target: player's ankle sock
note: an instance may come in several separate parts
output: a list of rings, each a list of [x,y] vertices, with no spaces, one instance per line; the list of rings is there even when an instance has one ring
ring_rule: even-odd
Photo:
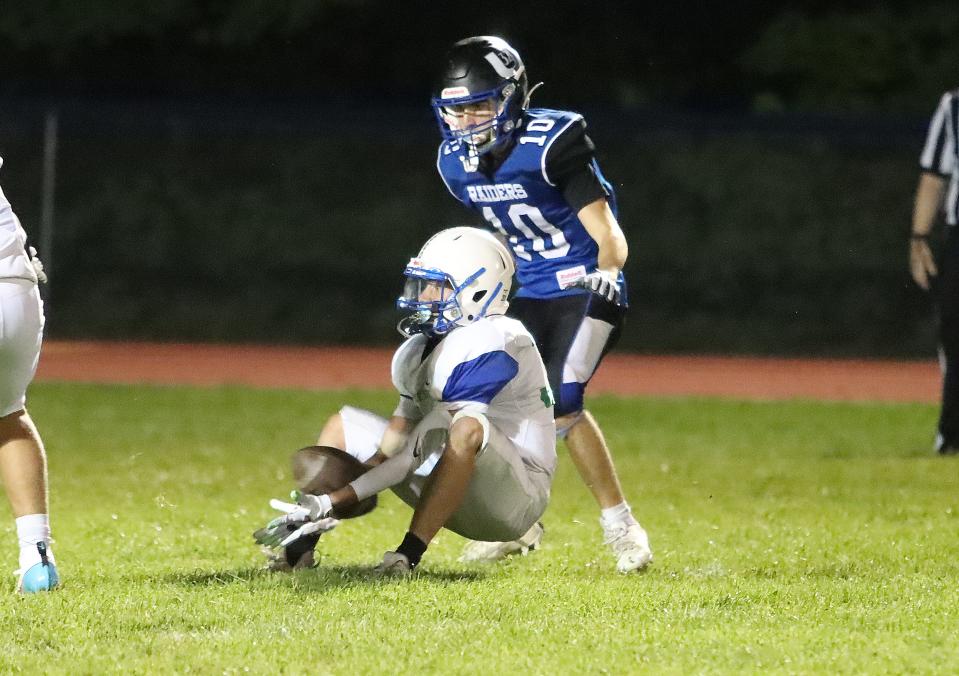
[[[36,543],[43,542],[48,544],[47,550],[49,558],[53,560],[52,552],[49,547],[50,535],[49,518],[47,514],[32,514],[16,518],[15,520],[20,549],[19,564],[22,569],[30,566],[40,561]]]
[[[402,554],[409,560],[411,567],[417,566],[421,559],[427,548],[426,544],[411,532],[407,532],[402,543],[397,549],[397,553]]]
[[[635,525],[639,522],[632,516],[630,507],[624,499],[624,501],[612,507],[606,508],[601,510],[601,521],[604,526],[619,523],[623,523],[628,526]]]

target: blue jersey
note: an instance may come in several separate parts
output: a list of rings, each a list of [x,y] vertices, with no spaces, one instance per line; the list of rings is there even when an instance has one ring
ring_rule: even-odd
[[[438,171],[452,194],[466,206],[478,210],[489,224],[505,238],[514,252],[519,286],[517,297],[552,298],[587,292],[571,285],[597,268],[598,247],[577,216],[577,211],[565,200],[561,178],[550,170],[560,163],[559,153],[571,154],[582,161],[579,169],[591,172],[599,182],[613,213],[617,213],[613,188],[602,174],[592,153],[592,144],[585,135],[585,124],[580,114],[548,109],[532,109],[526,112],[511,152],[490,175],[481,171],[475,158],[471,159],[460,141],[448,140],[440,145],[437,162]],[[625,302],[625,286],[621,273],[620,282]]]

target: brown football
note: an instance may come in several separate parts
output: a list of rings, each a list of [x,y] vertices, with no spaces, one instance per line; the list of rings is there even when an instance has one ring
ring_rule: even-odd
[[[298,450],[292,457],[292,465],[294,482],[299,491],[316,495],[327,494],[346,485],[369,469],[348,453],[336,448],[323,446],[310,446]],[[374,495],[347,509],[334,509],[330,516],[340,519],[353,518],[366,514],[377,506],[377,496]]]

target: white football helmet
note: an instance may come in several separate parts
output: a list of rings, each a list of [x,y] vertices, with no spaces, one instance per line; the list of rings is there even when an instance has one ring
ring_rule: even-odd
[[[407,279],[403,294],[397,301],[398,308],[412,312],[400,322],[397,328],[405,336],[421,333],[439,335],[487,316],[504,314],[508,306],[508,297],[515,268],[511,253],[492,233],[481,229],[470,227],[455,227],[438,232],[425,243],[418,255],[410,260],[404,272]]]

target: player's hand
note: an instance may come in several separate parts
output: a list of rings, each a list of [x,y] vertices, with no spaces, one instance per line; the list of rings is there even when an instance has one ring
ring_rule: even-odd
[[[44,265],[38,256],[36,250],[33,246],[29,246],[28,251],[31,265],[33,267],[39,283],[48,283],[48,278],[44,269]]]
[[[601,270],[596,270],[576,282],[575,285],[586,289],[601,296],[610,302],[618,305],[620,303],[621,293],[617,278],[609,272]]]
[[[255,541],[259,544],[270,548],[285,547],[310,534],[327,532],[339,525],[339,520],[332,517],[326,517],[313,522],[298,522],[275,525],[270,524],[254,532],[253,536]]]
[[[928,291],[930,287],[930,278],[935,276],[939,273],[930,247],[926,238],[912,238],[910,241],[910,269],[912,277],[918,286],[924,290]]]
[[[339,522],[335,519],[326,518],[333,509],[329,495],[316,496],[295,491],[290,495],[296,502],[290,503],[274,499],[270,501],[271,507],[285,513],[283,515],[272,520],[263,528],[254,533],[254,539],[260,544],[270,547],[284,547],[307,535],[332,529]]]

